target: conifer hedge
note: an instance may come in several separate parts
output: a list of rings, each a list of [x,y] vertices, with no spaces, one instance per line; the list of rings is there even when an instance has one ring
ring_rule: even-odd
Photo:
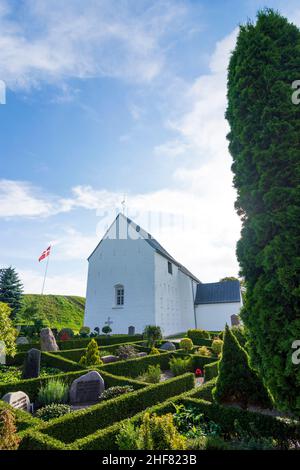
[[[226,116],[230,126],[229,149],[233,159],[234,185],[237,191],[236,209],[242,220],[242,233],[237,248],[237,256],[242,269],[241,273],[245,278],[247,293],[242,318],[249,331],[249,343],[251,359],[274,397],[277,407],[300,414],[300,397],[299,366],[292,363],[292,343],[300,338],[300,230],[300,106],[292,103],[292,82],[300,79],[300,30],[277,13],[269,9],[258,12],[256,24],[249,23],[240,27],[237,44],[230,60],[228,78],[228,106]]]

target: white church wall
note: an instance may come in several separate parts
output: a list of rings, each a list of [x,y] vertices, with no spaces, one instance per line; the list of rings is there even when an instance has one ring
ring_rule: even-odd
[[[155,322],[154,309],[154,252],[145,240],[136,236],[137,240],[125,238],[117,240],[114,235],[114,227],[112,227],[107,235],[112,238],[103,239],[90,258],[89,263],[85,317],[85,324],[93,329],[96,325],[102,328],[109,315],[113,322],[111,326],[114,333],[127,333],[130,325],[134,326],[137,333],[142,332],[145,325]],[[115,287],[118,283],[124,285],[124,307],[116,307],[115,302]]]
[[[196,312],[197,328],[202,329],[214,331],[215,330],[223,330],[226,323],[231,327],[231,314],[239,314],[241,303],[237,302],[232,303],[224,303],[204,304],[196,305]]]
[[[168,259],[155,252],[155,302],[156,324],[162,328],[162,331],[165,336],[185,331],[189,327],[193,328],[195,324],[194,319],[193,294],[191,284],[191,279],[179,270],[177,265],[172,263],[172,275],[168,271]]]
[[[195,321],[194,298],[197,284],[188,276],[179,270],[179,277],[178,288],[180,303],[181,325],[180,332],[184,332],[191,328],[195,328]]]

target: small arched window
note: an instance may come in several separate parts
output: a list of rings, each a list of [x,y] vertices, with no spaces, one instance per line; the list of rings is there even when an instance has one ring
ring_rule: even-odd
[[[124,286],[120,284],[119,284],[115,286],[115,302],[116,306],[123,306],[124,304]]]

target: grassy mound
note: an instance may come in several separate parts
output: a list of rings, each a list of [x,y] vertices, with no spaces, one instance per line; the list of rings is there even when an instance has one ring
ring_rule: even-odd
[[[27,323],[29,322],[24,320],[22,314],[27,306],[33,302],[37,305],[38,311],[38,317],[52,327],[59,329],[67,327],[77,331],[83,326],[84,311],[85,305],[85,298],[77,296],[49,295],[28,294],[23,295],[23,307],[18,316],[18,323]]]

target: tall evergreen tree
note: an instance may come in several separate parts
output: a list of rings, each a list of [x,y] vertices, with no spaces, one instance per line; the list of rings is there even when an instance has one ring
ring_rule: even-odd
[[[17,273],[14,268],[10,267],[8,268],[0,270],[0,302],[7,303],[12,310],[12,318],[14,319],[18,311],[20,310],[23,290],[23,285],[19,278]]]
[[[252,363],[257,369],[271,392],[278,407],[300,414],[300,397],[299,366],[292,364],[292,342],[300,338],[300,186],[300,107],[292,103],[292,82],[300,79],[300,33],[298,28],[274,11],[267,9],[258,13],[256,24],[241,25],[236,47],[231,57],[228,75],[228,106],[226,116],[230,124],[229,147],[233,160],[234,184],[238,193],[236,208],[242,219],[242,234],[237,246],[237,254],[241,267],[241,274],[245,277],[247,292],[242,317],[249,334],[249,344]]]

